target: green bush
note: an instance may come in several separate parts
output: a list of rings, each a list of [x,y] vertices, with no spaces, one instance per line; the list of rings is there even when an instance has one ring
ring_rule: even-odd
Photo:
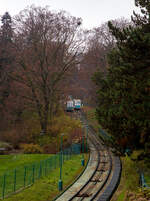
[[[25,154],[38,153],[42,153],[43,151],[41,147],[39,145],[35,144],[24,144],[22,145],[23,151]]]

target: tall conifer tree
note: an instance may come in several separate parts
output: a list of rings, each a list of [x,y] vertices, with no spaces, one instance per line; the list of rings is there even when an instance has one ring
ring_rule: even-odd
[[[111,51],[111,52],[108,56],[109,66],[109,70],[108,74],[106,78],[99,72],[95,73],[94,79],[96,83],[100,88],[98,92],[98,98],[99,106],[97,109],[97,117],[100,123],[108,132],[112,134],[117,145],[121,150],[130,147],[133,149],[142,146],[146,143],[150,142],[149,132],[150,130],[150,71],[150,2],[146,0],[138,0],[134,2],[137,4],[135,5],[140,7],[143,15],[141,16],[134,13],[134,16],[132,16],[133,26],[130,26],[122,30],[114,26],[109,21],[108,25],[111,32],[116,39],[117,47]]]
[[[5,101],[9,95],[10,91],[10,83],[9,72],[12,71],[12,64],[14,59],[12,49],[12,38],[13,34],[12,27],[12,21],[11,17],[8,12],[5,12],[1,19],[2,24],[0,32],[0,45],[1,43],[0,50],[0,105],[2,105],[2,109],[4,107],[5,103]],[[11,69],[10,67],[11,64]]]

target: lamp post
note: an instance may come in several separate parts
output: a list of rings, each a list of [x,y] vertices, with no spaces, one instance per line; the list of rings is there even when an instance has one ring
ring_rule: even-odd
[[[82,158],[81,163],[83,167],[85,163],[84,158],[84,129],[82,129],[83,133],[82,131]],[[82,121],[81,120],[81,122],[82,122]]]
[[[63,135],[65,134],[61,134],[60,148],[60,176],[58,184],[58,188],[60,192],[63,188],[62,174],[62,166],[63,160],[62,162],[63,158]]]
[[[88,152],[88,142],[87,144],[88,136],[88,125],[86,125],[86,152]]]

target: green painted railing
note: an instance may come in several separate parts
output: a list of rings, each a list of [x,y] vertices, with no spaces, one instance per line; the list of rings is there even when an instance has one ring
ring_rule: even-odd
[[[3,199],[8,196],[15,192],[23,189],[33,184],[34,182],[42,177],[46,176],[53,170],[59,167],[60,167],[60,153],[56,153],[58,154],[53,155],[46,159],[35,163],[20,167],[17,168],[11,171],[7,171],[4,175],[0,177],[0,198]],[[71,159],[74,154],[80,154],[81,146],[80,144],[73,144],[71,147],[64,150],[63,151],[63,162],[67,160]]]

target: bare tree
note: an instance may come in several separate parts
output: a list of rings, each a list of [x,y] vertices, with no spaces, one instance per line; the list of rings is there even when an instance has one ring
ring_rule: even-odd
[[[109,30],[108,26],[108,22],[105,23],[100,25],[100,26],[88,31],[87,32],[87,36],[86,51],[83,56],[82,59],[80,66],[79,81],[80,79],[80,86],[82,86],[80,89],[85,91],[85,93],[82,92],[82,96],[84,93],[84,97],[85,101],[89,101],[90,103],[95,104],[95,99],[94,99],[96,92],[96,87],[94,83],[92,82],[91,78],[93,74],[97,71],[100,71],[106,75],[108,71],[108,68],[107,55],[116,45],[116,40],[115,38]],[[123,18],[120,19],[112,20],[112,23],[116,26],[121,28],[122,29],[131,23],[127,20]]]
[[[77,58],[83,48],[82,43],[83,43],[81,31],[80,27],[81,19],[70,16],[65,12],[63,11],[56,13],[49,11],[48,8],[43,8],[39,7],[37,8],[33,6],[23,11],[15,18],[16,33],[16,37],[15,44],[16,42],[17,60],[17,69],[13,76],[14,80],[20,83],[20,84],[24,89],[24,93],[20,95],[35,108],[38,114],[42,130],[45,134],[47,130],[48,118],[52,118],[52,113],[55,100],[57,96],[58,90],[61,82],[65,77],[70,69],[78,62]]]
[[[90,58],[91,61],[93,65],[98,66],[100,67],[102,71],[106,71],[107,61],[106,57],[110,50],[116,46],[116,40],[115,38],[109,30],[108,23],[109,22],[107,22],[95,28],[90,31],[89,32],[88,45],[87,52],[86,54],[90,55]],[[131,24],[132,23],[128,20],[124,18],[120,18],[120,19],[113,20],[111,21],[113,25],[122,29]],[[91,58],[92,56],[93,58],[92,60]]]

